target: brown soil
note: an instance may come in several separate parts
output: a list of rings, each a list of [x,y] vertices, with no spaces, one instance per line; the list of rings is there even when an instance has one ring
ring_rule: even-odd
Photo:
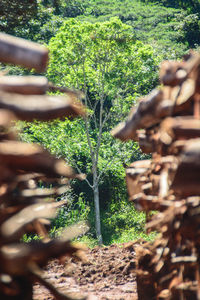
[[[136,300],[137,298],[135,275],[135,256],[134,245],[131,243],[121,245],[112,245],[108,247],[95,247],[94,249],[86,251],[87,262],[76,262],[72,259],[64,266],[62,265],[56,260],[51,261],[48,265],[45,271],[45,279],[55,285],[61,293],[69,293],[74,296],[78,296],[88,295],[88,300]],[[47,300],[54,299],[48,291],[42,286],[38,284],[35,284],[34,289],[34,300]]]

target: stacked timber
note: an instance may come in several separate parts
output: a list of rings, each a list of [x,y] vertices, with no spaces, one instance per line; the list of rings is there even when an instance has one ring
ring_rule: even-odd
[[[137,161],[131,164],[126,170],[126,178],[128,191],[130,199],[135,205],[137,209],[144,211],[149,215],[151,211],[157,211],[147,222],[147,231],[155,231],[159,232],[158,238],[153,243],[146,243],[142,246],[137,248],[137,283],[139,300],[162,299],[200,300],[200,55],[192,52],[180,62],[172,61],[165,61],[161,66],[160,74],[161,88],[155,90],[140,101],[138,107],[132,109],[126,122],[119,124],[111,133],[123,141],[131,140],[138,141],[143,152],[152,154],[152,160]]]
[[[44,76],[5,76],[1,74],[0,79],[0,299],[21,299],[32,300],[32,285],[36,280],[49,289],[56,299],[73,299],[67,295],[63,295],[44,279],[41,269],[51,258],[74,254],[80,257],[80,247],[73,245],[70,240],[88,229],[84,223],[66,229],[60,238],[50,239],[47,228],[50,224],[50,219],[55,217],[57,208],[66,204],[66,200],[55,202],[55,197],[65,192],[68,187],[69,178],[83,178],[76,174],[71,167],[67,166],[64,160],[55,158],[40,146],[21,142],[17,137],[17,133],[11,130],[12,122],[19,119],[31,121],[37,119],[46,121],[55,118],[83,116],[85,112],[84,108],[78,100],[78,93],[64,88],[57,88],[50,84]],[[4,63],[10,63],[43,72],[47,66],[48,52],[46,48],[37,44],[4,34],[0,34],[0,61]],[[40,237],[40,241],[23,244],[21,240],[25,233],[37,233]],[[65,93],[64,96],[49,96],[46,92],[58,89]],[[52,188],[39,188],[39,183],[43,185]]]

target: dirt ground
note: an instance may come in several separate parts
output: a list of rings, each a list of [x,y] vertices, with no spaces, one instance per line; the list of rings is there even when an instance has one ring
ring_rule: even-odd
[[[72,258],[64,265],[59,264],[58,260],[54,260],[50,261],[46,269],[44,278],[54,285],[62,293],[68,293],[72,296],[88,296],[88,300],[136,300],[137,296],[135,274],[135,256],[134,245],[131,243],[120,245],[112,245],[108,247],[95,247],[94,249],[86,251],[86,255],[87,261],[83,262],[75,262]],[[45,287],[35,283],[34,290],[34,300],[47,300],[54,299]]]

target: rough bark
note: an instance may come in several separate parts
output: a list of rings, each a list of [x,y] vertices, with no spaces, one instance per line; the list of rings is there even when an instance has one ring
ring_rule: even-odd
[[[104,243],[103,242],[101,231],[101,227],[100,214],[99,195],[99,190],[97,178],[96,174],[93,175],[94,185],[94,190],[93,188],[94,196],[95,212],[95,216],[96,232],[97,238],[100,245]]]

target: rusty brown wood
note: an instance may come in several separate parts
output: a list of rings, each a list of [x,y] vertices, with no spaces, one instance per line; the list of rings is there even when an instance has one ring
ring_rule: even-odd
[[[47,66],[48,60],[48,52],[47,48],[36,43],[26,40],[9,35],[8,34],[0,33],[0,61],[4,63],[10,63],[15,65],[19,65],[25,67],[29,69],[34,69],[39,72],[44,72]]]
[[[158,102],[150,95],[142,99],[130,114],[127,121],[116,127],[112,133],[116,137],[124,141],[129,139],[138,140],[142,149],[147,153],[152,152],[152,158],[147,168],[142,168],[143,161],[135,162],[126,168],[126,179],[129,196],[137,209],[142,210],[149,215],[152,210],[158,210],[157,214],[152,215],[146,226],[147,232],[157,230],[160,236],[153,242],[144,244],[137,252],[137,273],[138,299],[164,299],[171,300],[182,299],[186,300],[199,299],[200,292],[199,285],[199,266],[200,256],[199,252],[200,236],[200,129],[200,55],[192,52],[181,62],[166,61],[161,65],[160,76],[163,85],[160,90],[160,98]],[[144,292],[148,290],[148,295]]]

